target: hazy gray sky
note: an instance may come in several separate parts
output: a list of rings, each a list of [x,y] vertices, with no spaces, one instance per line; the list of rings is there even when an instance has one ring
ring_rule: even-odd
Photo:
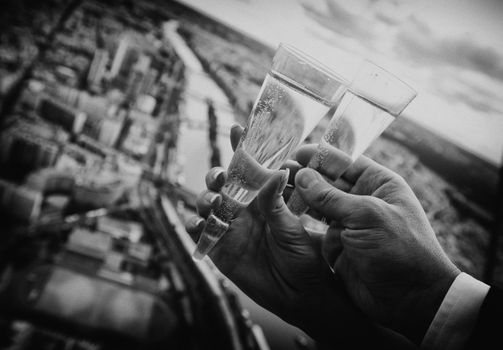
[[[448,138],[495,163],[501,163],[503,148],[503,38],[503,0],[354,0],[350,1],[336,0],[182,0],[187,3],[206,12],[262,41],[275,46],[281,42],[290,43],[310,53],[337,70],[350,72],[354,68],[355,56],[368,58],[393,72],[417,89],[420,94],[404,112],[404,117],[413,119],[427,126]]]

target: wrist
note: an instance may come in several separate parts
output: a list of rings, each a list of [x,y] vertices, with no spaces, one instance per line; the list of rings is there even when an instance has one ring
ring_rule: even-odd
[[[450,287],[457,276],[461,272],[453,264],[441,274],[441,277],[435,278],[432,282],[421,288],[416,289],[410,292],[398,306],[394,321],[390,328],[403,335],[417,345],[420,345],[425,334],[434,318]]]

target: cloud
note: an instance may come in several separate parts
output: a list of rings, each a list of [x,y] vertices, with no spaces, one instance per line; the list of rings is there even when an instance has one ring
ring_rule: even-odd
[[[394,46],[394,51],[399,55],[403,55],[418,63],[425,64],[433,64],[453,66],[472,70],[476,71],[503,82],[503,52],[498,51],[496,48],[483,45],[468,37],[456,38],[440,38],[435,36],[427,25],[411,16],[408,27],[398,33]]]
[[[381,22],[391,26],[396,26],[399,22],[400,24],[400,19],[397,18],[390,15],[390,14],[383,12],[376,12],[375,17],[377,20]]]
[[[373,0],[369,9],[369,11],[373,12],[375,21],[383,23],[388,26],[392,27],[396,27],[408,17],[410,13],[410,9],[407,5],[402,2],[391,0],[384,1],[380,0]]]
[[[307,3],[303,3],[302,5],[307,15],[326,28],[338,34],[358,40],[367,44],[371,44],[374,38],[374,34],[372,31],[372,27],[367,20],[358,16],[332,0],[326,0],[327,10],[329,11],[322,11]]]
[[[441,37],[436,30],[412,14],[414,9],[394,1],[377,1],[369,0],[360,4],[360,8],[331,0],[326,0],[326,8],[316,7],[310,3],[303,2],[303,7],[307,15],[329,31],[333,35],[312,33],[330,45],[342,47],[347,50],[367,56],[379,52],[385,57],[395,56],[394,59],[409,66],[411,61],[416,63],[415,76],[426,84],[427,90],[441,96],[449,103],[463,105],[474,112],[495,115],[503,113],[503,102],[500,102],[496,92],[503,91],[503,53],[496,48],[484,45],[468,37]]]
[[[428,83],[431,92],[438,96],[442,96],[449,104],[463,105],[469,108],[472,112],[481,112],[475,114],[482,115],[499,115],[503,114],[503,103],[498,92],[503,90],[503,82],[493,79],[484,74],[465,69],[463,68],[442,66],[440,67],[432,67],[433,72],[429,75]]]
[[[444,89],[443,94],[452,100],[462,103],[469,106],[478,111],[485,113],[490,113],[499,115],[503,114],[503,102],[500,96],[500,91],[503,91],[503,83],[492,79],[483,74],[466,71],[451,70],[450,74],[453,81],[459,86],[458,91],[451,90],[452,94],[449,90]]]
[[[467,88],[467,91],[460,91],[449,93],[451,92],[445,91],[443,92],[444,96],[448,98],[451,101],[455,102],[459,102],[468,106],[477,111],[484,113],[492,113],[496,114],[498,113],[502,113],[502,110],[493,104],[493,102],[485,97],[472,94]]]
[[[501,115],[503,111],[503,103],[498,95],[499,91],[503,91],[503,52],[498,51],[495,47],[486,46],[474,40],[470,36],[460,37],[440,37],[433,32],[428,25],[418,19],[414,16],[410,16],[408,20],[400,27],[393,45],[393,50],[400,60],[407,59],[416,63],[416,67],[429,70],[428,83],[430,91],[442,96],[449,102],[467,106],[473,111],[485,114]]]

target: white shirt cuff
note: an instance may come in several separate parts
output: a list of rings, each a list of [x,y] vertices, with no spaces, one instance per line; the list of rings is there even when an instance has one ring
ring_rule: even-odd
[[[480,308],[489,290],[489,286],[465,273],[461,273],[456,278],[452,284],[436,314],[421,344],[421,348],[426,349],[443,349],[447,350],[462,349],[472,332],[476,322]]]

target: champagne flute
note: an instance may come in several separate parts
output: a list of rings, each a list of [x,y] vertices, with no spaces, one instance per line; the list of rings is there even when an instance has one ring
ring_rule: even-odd
[[[368,61],[364,61],[337,107],[331,120],[319,144],[316,152],[311,159],[307,166],[316,170],[320,170],[325,162],[337,162],[336,167],[338,171],[336,177],[341,176],[346,170],[368,147],[401,113],[416,96],[416,92],[408,85],[387,71]],[[290,210],[297,215],[302,215],[307,211],[308,207],[298,190],[294,190],[287,204]],[[336,151],[337,159],[328,159],[328,155]]]
[[[328,110],[339,103],[346,89],[348,82],[309,56],[290,46],[281,44],[275,54],[271,68],[266,76],[252,110],[245,129],[228,168],[228,178],[221,191],[222,201],[220,207],[210,213],[193,255],[194,259],[202,259],[216,244],[229,228],[229,224],[256,196],[258,192],[272,175],[287,159],[318,123]]]

